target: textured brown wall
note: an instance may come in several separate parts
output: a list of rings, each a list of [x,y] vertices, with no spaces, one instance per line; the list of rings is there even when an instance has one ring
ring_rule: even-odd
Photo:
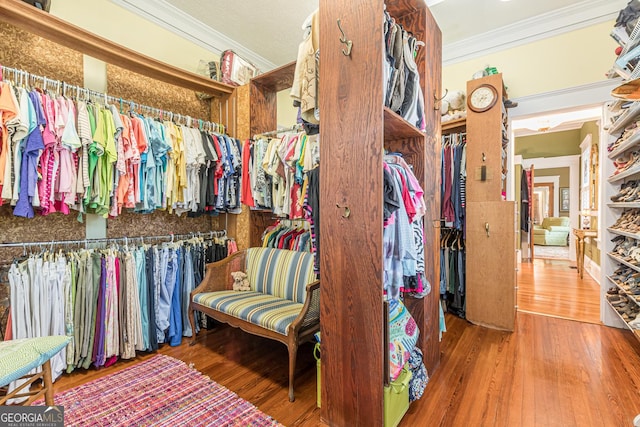
[[[79,86],[83,86],[83,57],[81,53],[36,36],[5,23],[0,23],[0,65],[22,69],[31,73],[60,80]],[[115,66],[107,65],[108,94],[138,103],[204,120],[219,117],[219,99],[199,100],[194,91],[157,81]],[[0,242],[23,242],[84,239],[86,235],[85,224],[78,222],[75,211],[67,216],[57,213],[45,217],[36,215],[35,219],[14,218],[10,207],[4,205],[0,210]],[[119,217],[107,220],[107,237],[164,235],[169,233],[184,234],[222,229],[225,224],[224,215],[216,219],[212,228],[212,218],[207,216],[197,218],[179,217],[163,211],[157,211],[148,215],[124,213]],[[4,332],[8,291],[5,265],[23,252],[23,248],[0,248],[0,330]]]
[[[0,22],[0,61],[2,65],[25,70],[31,73],[65,81],[70,84],[83,85],[83,58],[81,53],[54,43],[5,23]]]
[[[65,81],[70,84],[83,85],[83,59],[80,53],[36,36],[5,23],[0,23],[0,65],[26,70],[31,73]],[[24,242],[84,238],[85,226],[77,222],[74,215],[66,216],[57,213],[46,217],[38,217],[31,220],[14,217],[10,206],[2,206],[0,210],[0,242]],[[23,248],[0,248],[0,337],[3,337],[6,321],[9,294],[8,281],[6,275],[7,268],[6,264],[23,252]],[[11,78],[11,74],[4,77]]]
[[[196,119],[209,120],[211,113],[210,100],[199,100],[194,91],[158,81],[107,63],[107,93],[115,97],[133,101],[137,103],[185,115],[191,116]]]

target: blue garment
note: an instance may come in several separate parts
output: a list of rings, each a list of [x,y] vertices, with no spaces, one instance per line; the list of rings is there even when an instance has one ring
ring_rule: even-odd
[[[37,182],[38,178],[37,165],[38,158],[41,150],[45,149],[41,131],[41,126],[46,125],[46,121],[38,95],[35,91],[29,94],[29,113],[30,117],[29,132],[28,136],[22,141],[21,146],[24,144],[22,155],[22,160],[20,174],[20,178],[21,182],[19,196],[16,206],[13,212],[15,216],[30,218],[34,218],[34,213],[32,202],[37,190]]]
[[[158,338],[158,342],[165,342],[165,334],[170,325],[170,321],[171,303],[176,282],[177,260],[176,253],[173,248],[163,248],[161,252],[161,261],[159,265],[160,281],[160,289],[158,302],[156,322],[156,330]]]
[[[174,281],[174,285],[172,295],[170,312],[168,338],[168,342],[170,346],[177,346],[181,344],[182,336],[182,316],[181,311],[182,305],[181,301],[182,285],[182,277],[181,272],[184,270],[180,267],[184,263],[183,248],[180,248],[175,251],[176,255]]]
[[[440,250],[440,295],[444,295],[446,294],[447,284],[447,279],[446,274],[447,266],[445,258],[445,253],[446,249],[442,248]]]
[[[193,333],[189,320],[189,307],[190,293],[195,288],[194,271],[194,265],[191,247],[186,247],[184,253],[184,259],[182,273],[183,273],[182,290],[182,328],[183,328],[182,332],[183,336],[191,337]]]

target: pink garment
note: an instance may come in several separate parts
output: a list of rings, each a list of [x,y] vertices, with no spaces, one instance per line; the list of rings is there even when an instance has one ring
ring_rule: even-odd
[[[59,165],[59,156],[57,148],[57,143],[54,124],[55,122],[54,103],[46,94],[42,94],[40,97],[45,117],[47,123],[42,131],[42,135],[45,149],[41,157],[40,166],[41,179],[38,186],[39,191],[40,205],[42,215],[46,215],[50,213],[56,212],[54,204],[54,195],[57,176],[57,172]]]
[[[227,246],[228,253],[227,256],[239,251],[238,250],[237,243],[233,240],[229,240]]]
[[[398,173],[401,182],[401,186],[402,198],[408,217],[410,223],[412,223],[416,215],[416,211],[415,206],[411,197],[409,193],[406,180],[402,173]]]

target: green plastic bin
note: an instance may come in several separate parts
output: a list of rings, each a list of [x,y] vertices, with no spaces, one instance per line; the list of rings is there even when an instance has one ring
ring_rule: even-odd
[[[395,381],[391,382],[389,386],[384,387],[384,427],[396,427],[400,422],[409,407],[409,383],[412,377],[412,372],[405,366],[401,373]]]

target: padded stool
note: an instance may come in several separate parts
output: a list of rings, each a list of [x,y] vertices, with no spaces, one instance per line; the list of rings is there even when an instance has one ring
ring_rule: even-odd
[[[29,405],[44,395],[46,405],[50,406],[54,405],[50,359],[68,345],[71,338],[66,336],[48,336],[44,337],[10,340],[0,342],[0,387],[6,386],[13,381],[23,378],[28,380],[11,392],[0,398],[0,405],[6,405],[9,399],[20,398],[29,398],[21,405]],[[38,380],[42,380],[42,387],[34,391],[23,392],[21,391]],[[42,372],[30,375],[29,372],[42,365]]]

